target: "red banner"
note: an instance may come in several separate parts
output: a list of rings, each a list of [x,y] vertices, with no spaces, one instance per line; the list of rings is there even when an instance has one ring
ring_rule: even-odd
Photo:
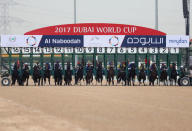
[[[26,33],[24,34],[27,35],[166,35],[166,33],[152,29],[138,26],[131,25],[117,24],[99,23],[81,23],[79,24],[71,24],[61,25],[51,26],[33,30]]]

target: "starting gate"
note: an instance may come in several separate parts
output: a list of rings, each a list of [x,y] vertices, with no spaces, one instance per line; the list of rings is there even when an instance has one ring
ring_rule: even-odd
[[[148,70],[152,63],[156,63],[158,69],[158,73],[160,73],[160,68],[163,63],[169,68],[170,64],[174,63],[177,65],[178,74],[179,72],[179,68],[181,65],[181,53],[179,49],[180,48],[133,48],[99,47],[98,48],[94,47],[85,47],[87,48],[79,47],[74,48],[70,47],[53,47],[55,48],[49,47],[40,48],[32,47],[34,48],[26,47],[17,47],[11,48],[2,48],[6,53],[2,55],[3,59],[8,59],[9,71],[11,73],[14,63],[18,60],[22,63],[26,63],[29,65],[31,75],[33,72],[33,67],[36,62],[40,63],[41,67],[44,67],[45,63],[49,63],[51,65],[52,73],[53,75],[53,68],[54,64],[58,61],[61,65],[61,66],[65,71],[67,62],[70,62],[74,74],[74,70],[77,64],[75,57],[78,58],[79,62],[83,61],[84,65],[89,64],[93,65],[94,69],[94,73],[95,75],[96,62],[101,61],[105,70],[105,76],[107,72],[106,70],[109,63],[113,63],[114,66],[117,74],[118,65],[122,62],[124,62],[127,64],[132,63],[134,62],[137,68],[143,63],[146,67]],[[137,72],[138,74],[138,69]]]

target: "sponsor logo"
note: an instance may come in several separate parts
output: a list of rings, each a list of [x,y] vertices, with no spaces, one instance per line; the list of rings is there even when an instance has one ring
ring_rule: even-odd
[[[26,44],[30,46],[35,46],[37,44],[37,40],[36,37],[33,36],[29,36],[26,40]]]
[[[169,40],[169,43],[176,44],[177,45],[184,44],[188,43],[188,40],[184,39],[183,40],[180,36],[180,39],[174,40]]]
[[[112,36],[109,40],[109,44],[115,47],[119,45],[120,43],[119,38],[116,36]]]
[[[139,37],[135,37],[131,38],[128,38],[127,41],[128,44],[141,44],[142,46],[154,44],[159,45],[160,43],[160,45],[164,43],[164,39],[163,38],[159,38],[147,37],[149,38],[145,37],[143,37],[137,38]]]
[[[10,36],[9,39],[10,42],[16,42],[16,36]]]
[[[189,47],[189,36],[183,36],[175,35],[177,36],[173,35],[168,35],[167,38],[167,42],[166,43],[167,47]]]

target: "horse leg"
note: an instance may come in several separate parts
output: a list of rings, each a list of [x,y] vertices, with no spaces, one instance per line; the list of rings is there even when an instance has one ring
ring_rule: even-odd
[[[143,83],[145,87],[145,80],[143,78]]]
[[[44,77],[43,79],[43,77],[39,79],[41,79],[41,86],[43,86]]]
[[[41,79],[37,78],[38,86],[40,86],[40,80]]]
[[[26,86],[28,86],[28,82],[29,78],[27,78],[26,81]]]
[[[45,75],[44,80],[44,85],[46,85],[46,79],[47,77]]]
[[[57,78],[55,78],[54,82],[55,80],[55,87],[57,83]]]
[[[50,77],[48,77],[48,80],[50,86]]]

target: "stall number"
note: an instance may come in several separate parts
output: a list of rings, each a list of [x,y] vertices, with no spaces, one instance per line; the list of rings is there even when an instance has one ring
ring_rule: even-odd
[[[173,54],[178,54],[179,52],[179,48],[170,48],[170,53]]]
[[[30,54],[31,52],[31,48],[29,47],[26,47],[22,48],[22,53],[25,54]]]
[[[63,53],[63,48],[61,47],[55,47],[54,50],[55,55],[56,54],[60,54]]]
[[[116,47],[111,47],[107,48],[107,53],[116,53],[115,48]]]
[[[34,47],[36,48],[33,48],[33,53],[35,54],[42,53],[42,49],[38,47]]]
[[[69,54],[73,53],[73,48],[71,47],[66,47],[68,48],[64,48],[64,52],[67,54]]]
[[[105,53],[105,48],[104,47],[101,47],[97,48],[97,53]]]
[[[117,53],[124,54],[122,53],[126,53],[127,49],[126,51],[126,48],[117,48]]]
[[[159,51],[160,54],[167,54],[169,50],[167,49],[169,48],[160,48]]]
[[[153,54],[157,54],[158,52],[158,48],[149,48],[149,53]]]
[[[85,48],[86,53],[94,53],[94,48],[92,47],[87,47],[89,48]]]
[[[138,53],[143,54],[148,52],[148,49],[146,48],[138,48]]]
[[[20,52],[20,48],[18,47],[13,47],[15,48],[11,48],[12,55],[13,54],[19,54]]]
[[[44,47],[43,50],[44,54],[49,54],[53,53],[52,50],[52,48],[50,47]]]
[[[75,49],[75,53],[84,53],[84,48],[80,47],[76,48]]]
[[[128,48],[128,53],[133,54],[137,53],[137,48],[131,47],[133,48]]]

